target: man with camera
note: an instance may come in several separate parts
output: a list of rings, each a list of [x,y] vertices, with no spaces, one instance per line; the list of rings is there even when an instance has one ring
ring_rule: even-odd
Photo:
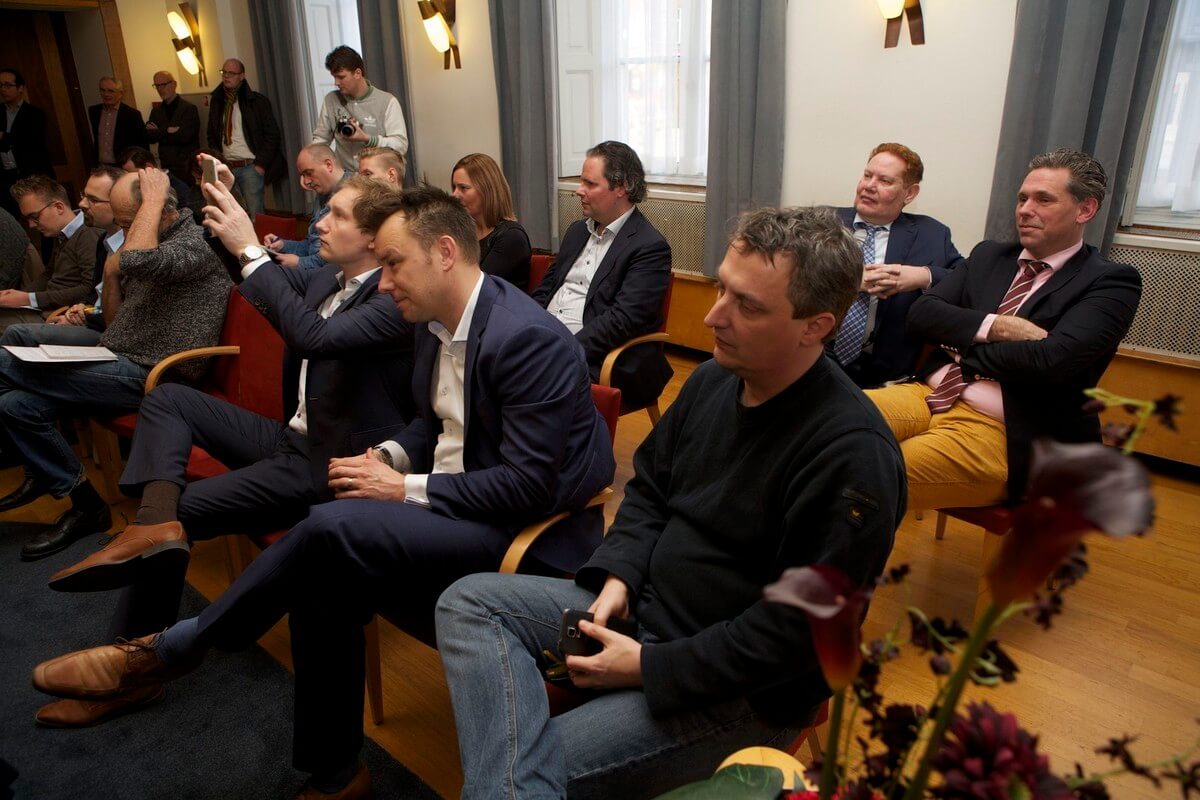
[[[336,152],[338,162],[347,172],[357,169],[357,153],[365,147],[388,147],[405,156],[408,145],[406,125],[400,105],[395,96],[372,85],[365,76],[365,66],[361,56],[350,47],[341,44],[328,54],[325,63],[338,89],[325,96],[313,133],[312,142],[330,145]]]

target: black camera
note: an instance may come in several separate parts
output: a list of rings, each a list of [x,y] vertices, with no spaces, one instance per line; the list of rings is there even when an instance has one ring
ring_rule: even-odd
[[[351,117],[343,113],[339,113],[336,118],[335,129],[340,135],[347,138],[355,134],[356,127]]]

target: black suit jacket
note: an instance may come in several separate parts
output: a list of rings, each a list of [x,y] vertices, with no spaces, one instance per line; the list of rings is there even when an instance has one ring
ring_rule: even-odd
[[[597,381],[602,363],[609,352],[632,338],[656,331],[661,323],[661,305],[671,279],[671,253],[669,244],[636,207],[619,231],[594,275],[588,290],[583,317],[584,326],[575,336],[584,349],[593,382]],[[639,407],[657,398],[673,373],[660,344],[651,343],[632,349],[618,361],[613,373],[613,384],[621,389],[624,405]],[[571,225],[564,236],[556,260],[532,296],[545,308],[564,282],[571,268],[590,237],[584,220]]]
[[[140,111],[121,102],[118,108],[118,113],[114,132],[113,151],[114,158],[118,158],[124,149],[134,146],[147,147],[148,143],[143,117]],[[99,148],[99,126],[102,104],[90,106],[88,112],[93,137],[92,160],[93,165],[100,163]]]
[[[164,103],[156,103],[150,113],[149,122],[155,123],[156,129],[147,129],[145,133],[147,141],[158,144],[159,161],[161,166],[185,182],[189,179],[190,169],[189,158],[200,148],[200,122],[198,110],[194,105],[178,95],[169,117]],[[168,127],[177,127],[180,129],[172,134],[168,132]],[[185,201],[181,200],[180,205],[186,205]]]
[[[451,518],[479,521],[517,532],[524,525],[563,511],[582,512],[590,498],[611,482],[616,467],[607,426],[595,408],[583,352],[565,328],[520,290],[503,280],[485,274],[469,330],[464,375],[464,473],[429,475],[426,491],[433,511]],[[431,399],[440,341],[425,325],[416,326],[413,392],[420,416],[395,439],[409,457],[416,474],[428,473],[433,464],[434,449],[442,428]],[[556,569],[573,573],[586,560],[602,539],[603,517],[595,512],[571,517],[550,535],[540,538],[530,553]]]
[[[259,267],[239,285],[239,291],[279,332],[285,344],[282,390],[285,421],[296,413],[301,362],[307,358],[306,401],[309,446],[315,485],[326,485],[329,458],[363,453],[367,448],[395,436],[416,413],[412,393],[412,357],[413,327],[403,319],[390,297],[377,292],[379,273],[373,275],[326,320],[317,311],[325,299],[341,288],[336,277],[339,271],[335,266],[306,270],[289,269],[270,262]]]
[[[923,344],[921,340],[906,331],[906,321],[910,308],[923,293],[919,290],[896,294],[877,303],[875,320],[871,335],[872,348],[870,352],[864,352],[852,363],[843,367],[850,378],[862,388],[869,388],[912,375]],[[948,227],[929,216],[901,213],[890,228],[884,263],[929,267],[932,279],[931,287],[937,285],[948,272],[964,260],[953,245]],[[836,210],[844,225],[852,230],[855,208],[849,207]]]
[[[908,323],[911,332],[939,348],[931,353],[917,375],[923,379],[953,359],[947,350],[961,354],[961,367],[966,381],[998,380],[1003,398],[1007,439],[1010,502],[1019,502],[1026,488],[1032,439],[1043,436],[1067,442],[1099,441],[1099,418],[1082,413],[1084,389],[1096,386],[1133,320],[1141,296],[1141,277],[1133,266],[1106,261],[1093,246],[1085,246],[1026,301],[1017,314],[1050,332],[1044,341],[974,343],[974,337],[987,314],[995,312],[1016,274],[1021,244],[984,241],[973,250],[968,260],[913,304]]]
[[[13,121],[12,129],[6,132],[0,129],[0,150],[11,151],[16,162],[18,175],[24,177],[35,174],[54,175],[47,147],[47,117],[43,110],[24,101]],[[7,113],[0,107],[0,114]],[[1,121],[7,117],[0,117]]]
[[[270,100],[266,96],[251,90],[248,81],[243,80],[237,91],[237,102],[241,109],[242,133],[249,148],[255,157],[255,165],[264,169],[264,181],[268,186],[287,177],[288,168],[283,149],[283,138],[273,112]],[[224,87],[219,83],[210,95],[208,122],[206,135],[208,146],[223,152],[223,130],[226,99]]]

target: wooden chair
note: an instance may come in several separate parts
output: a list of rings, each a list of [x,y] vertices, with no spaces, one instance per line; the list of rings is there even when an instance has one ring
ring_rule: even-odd
[[[976,618],[988,602],[986,575],[987,568],[995,556],[1001,542],[1000,537],[1006,535],[1012,529],[1012,514],[1008,507],[998,505],[985,507],[952,508],[938,509],[935,532],[936,540],[944,539],[947,518],[951,517],[983,529],[984,533],[982,544],[975,613]]]
[[[546,254],[533,254],[531,258],[528,288],[528,293],[532,295],[537,288],[544,279],[554,261],[554,256]]]
[[[374,617],[364,630],[366,641],[366,693],[372,719],[375,724],[381,724],[383,720],[382,685],[378,617]],[[525,527],[511,542],[498,572],[511,574],[517,572],[525,555],[538,538],[569,516],[571,512],[562,512]],[[620,391],[613,388],[592,384],[593,401],[608,427],[611,441],[615,441],[616,427],[621,408]],[[602,506],[615,495],[611,488],[606,488],[589,500],[586,509]]]
[[[808,744],[810,758],[813,762],[822,756],[823,749],[818,730],[828,720],[830,700],[826,700],[820,707],[811,725],[800,733],[786,750],[794,757],[804,745]]]
[[[598,382],[605,386],[612,386],[612,372],[618,359],[631,348],[649,343],[670,341],[666,331],[672,293],[673,281],[669,281],[663,297],[660,313],[660,323],[658,331],[631,339],[608,353],[602,364]],[[661,415],[657,396],[649,405],[632,407],[627,405],[622,407],[622,415],[645,409],[649,415],[652,425],[657,423]]]
[[[269,234],[273,234],[281,238],[292,240],[297,239],[297,220],[293,217],[286,217],[273,215],[265,213],[259,213],[254,216],[254,226],[256,235],[260,242]]]

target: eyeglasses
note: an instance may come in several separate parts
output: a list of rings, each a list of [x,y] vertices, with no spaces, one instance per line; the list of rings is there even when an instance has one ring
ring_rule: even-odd
[[[173,80],[160,83],[156,82],[152,84],[156,89],[160,89],[173,84],[177,82]]]
[[[17,88],[18,84],[11,82],[0,82],[0,89],[6,89]]]
[[[86,201],[90,204],[94,205],[105,204],[110,204],[110,200],[100,199],[85,193],[80,194],[80,201]]]
[[[56,200],[52,200],[37,211],[36,212],[23,215],[25,220],[30,223],[34,223],[38,221],[45,210],[55,204]]]
[[[235,76],[244,74],[244,72],[234,71],[230,71],[222,69],[219,73],[223,76],[231,75]]]

